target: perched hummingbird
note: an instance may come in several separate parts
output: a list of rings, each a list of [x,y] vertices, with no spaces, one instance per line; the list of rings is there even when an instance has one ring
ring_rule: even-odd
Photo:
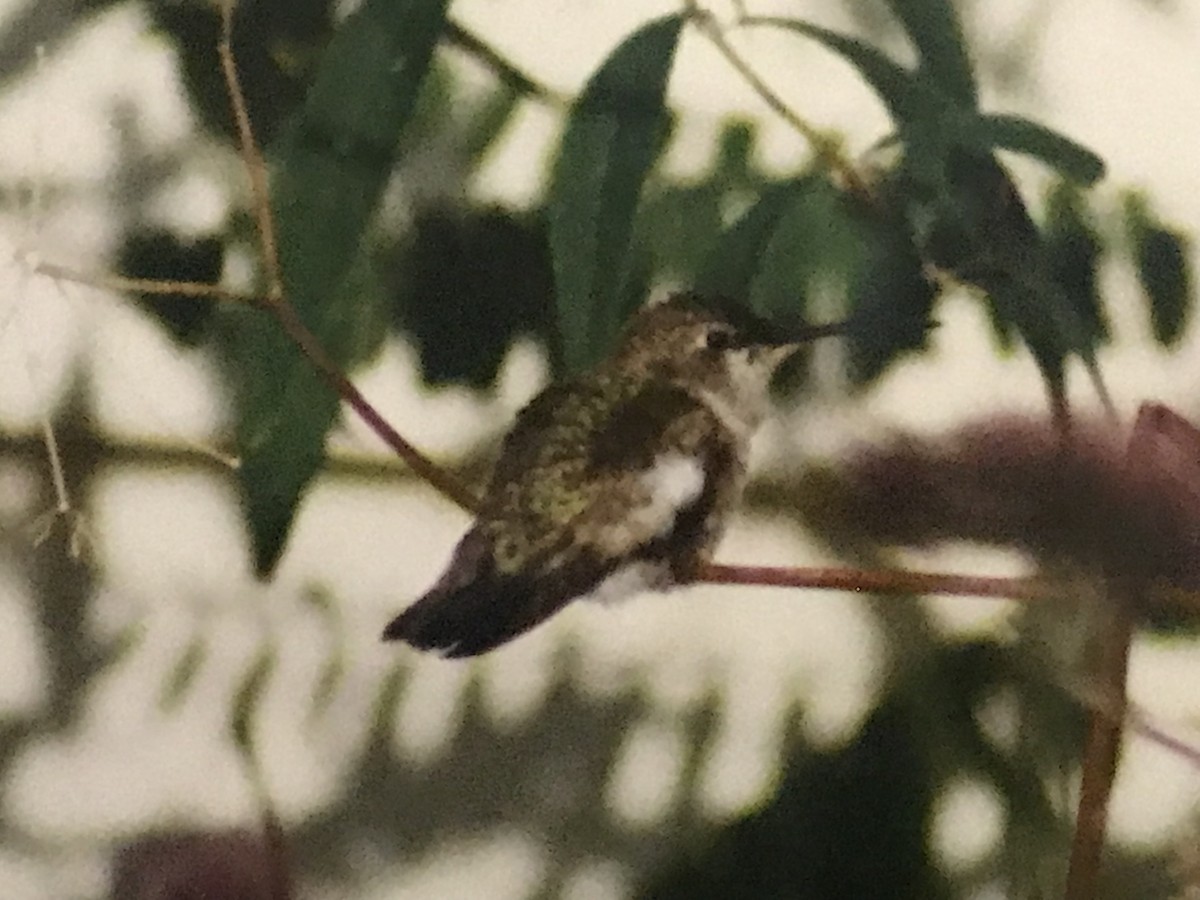
[[[383,636],[451,657],[466,657],[489,651],[534,627],[577,598],[617,599],[647,589],[664,589],[692,581],[711,556],[729,513],[741,497],[750,438],[767,411],[770,379],[777,365],[796,348],[762,320],[726,302],[680,293],[643,308],[632,318],[613,355],[576,379],[549,387],[521,411],[504,444],[474,525],[461,540],[446,571],[432,589],[388,625]],[[833,332],[829,327],[810,330],[805,338]]]

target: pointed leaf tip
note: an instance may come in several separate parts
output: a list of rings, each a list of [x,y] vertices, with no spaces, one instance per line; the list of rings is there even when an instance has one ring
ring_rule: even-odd
[[[652,21],[626,39],[597,70],[570,111],[553,171],[548,202],[548,221],[563,358],[568,369],[582,369],[602,355],[618,329],[623,315],[624,289],[630,274],[629,243],[642,187],[661,150],[670,124],[664,95],[684,17],[675,15]]]
[[[375,313],[352,283],[362,238],[395,163],[400,135],[410,119],[444,23],[448,0],[366,0],[344,20],[328,46],[301,112],[271,156],[279,162],[272,178],[272,198],[283,282],[295,313],[337,365],[345,369],[363,351],[364,322]],[[282,553],[299,503],[323,462],[325,437],[337,418],[338,398],[269,316],[234,311],[228,318],[224,350],[238,397],[239,484],[258,576],[270,577]]]

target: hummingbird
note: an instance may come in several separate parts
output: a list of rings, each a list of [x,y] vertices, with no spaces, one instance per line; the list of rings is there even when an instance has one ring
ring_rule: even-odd
[[[647,590],[664,590],[693,581],[711,556],[744,486],[750,438],[768,411],[770,381],[778,364],[808,339],[837,331],[835,326],[818,326],[789,336],[734,302],[681,292],[642,307],[629,321],[613,354],[582,375],[546,388],[519,413],[503,444],[474,523],[458,545],[444,573],[430,590],[387,625],[382,636],[455,659],[488,652],[533,628],[576,599],[614,600]]]

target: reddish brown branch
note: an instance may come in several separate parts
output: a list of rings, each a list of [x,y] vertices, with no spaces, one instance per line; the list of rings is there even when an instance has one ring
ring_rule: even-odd
[[[866,570],[836,567],[814,568],[797,568],[721,565],[709,565],[702,571],[699,580],[709,583],[824,589],[893,594],[951,594],[1022,600],[1044,600],[1056,595],[1055,585],[1037,579],[928,573],[897,570]]]
[[[238,134],[240,149],[248,169],[256,216],[256,222],[268,285],[268,301],[273,302],[285,302],[273,216],[270,206],[266,165],[254,135],[232,48],[233,11],[237,0],[223,0],[220,5],[221,23],[221,36],[218,45],[218,53]]]
[[[393,428],[343,373],[289,304],[281,301],[271,305],[271,311],[285,332],[301,352],[340,396],[387,445],[421,478],[449,499],[466,510],[474,510],[479,500],[463,484],[417,449]]]

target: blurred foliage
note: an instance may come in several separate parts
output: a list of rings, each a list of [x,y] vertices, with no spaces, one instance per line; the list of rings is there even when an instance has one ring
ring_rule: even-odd
[[[298,118],[288,126],[273,154],[278,162],[272,178],[270,203],[274,213],[278,260],[288,301],[333,362],[343,369],[358,361],[360,323],[373,314],[361,301],[366,295],[352,274],[366,230],[398,156],[400,136],[413,111],[444,22],[447,0],[366,0],[342,24],[330,44]],[[282,553],[300,499],[322,465],[325,437],[337,418],[338,398],[277,322],[261,315],[247,315],[225,332],[238,404],[239,481],[258,574],[269,577]]]
[[[219,237],[211,236],[187,242],[166,229],[127,230],[116,260],[116,270],[119,274],[136,279],[216,284],[221,274],[224,252],[223,242]],[[138,302],[156,317],[166,331],[183,346],[196,346],[203,340],[216,310],[215,304],[210,301],[181,294],[159,293],[143,293],[138,295]]]
[[[554,345],[553,280],[545,225],[540,215],[519,215],[496,207],[481,209],[430,209],[419,214],[413,224],[411,241],[398,248],[400,258],[392,269],[393,323],[418,346],[423,375],[430,384],[464,383],[479,389],[490,387],[514,339],[521,336],[538,337],[543,345]]]
[[[596,362],[611,345],[624,320],[643,298],[630,291],[630,241],[642,186],[666,143],[669,121],[664,96],[684,18],[677,15],[650,22],[625,40],[597,70],[570,111],[548,190],[548,220],[560,338],[566,369],[576,372]]]
[[[333,32],[334,0],[238,0],[231,43],[248,112],[258,139],[263,145],[271,145],[305,98],[323,52]],[[205,128],[232,141],[236,136],[229,95],[215,52],[220,36],[220,16],[216,3],[184,1],[146,4],[154,28],[168,40],[175,50],[192,108]]]
[[[1090,189],[1104,174],[1100,157],[1040,123],[980,109],[975,4],[906,0],[844,4],[864,28],[851,36],[792,19],[758,23],[796,36],[798,52],[836,52],[882,97],[894,131],[879,138],[881,165],[854,185],[823,157],[769,175],[759,160],[754,122],[725,122],[707,168],[684,180],[660,170],[677,114],[664,98],[685,16],[645,22],[608,55],[570,106],[545,193],[523,211],[471,201],[470,183],[523,105],[554,97],[447,16],[442,0],[366,0],[349,14],[329,0],[241,0],[232,41],[256,136],[269,155],[284,287],[302,319],[343,368],[369,361],[390,336],[413,343],[427,383],[489,390],[514,339],[534,338],[561,375],[603,355],[626,314],[655,286],[680,283],[731,296],[782,322],[847,317],[847,376],[867,390],[904,355],[925,351],[943,285],[969,284],[991,316],[999,343],[1029,348],[1057,404],[1065,405],[1064,369],[1073,356],[1096,369],[1096,351],[1112,338],[1100,267],[1124,259],[1140,281],[1155,342],[1172,350],[1192,321],[1191,240],[1138,192],[1125,192],[1117,210]],[[654,824],[633,829],[610,812],[606,793],[629,729],[659,713],[638,689],[599,699],[580,690],[577,661],[565,653],[543,706],[519,724],[493,722],[473,681],[444,751],[424,764],[402,758],[394,744],[395,718],[411,673],[401,665],[380,685],[375,720],[360,755],[347,763],[342,792],[288,834],[296,870],[316,884],[360,882],[367,848],[377,868],[418,865],[452,840],[515,825],[552,850],[540,897],[558,897],[578,869],[597,859],[617,860],[645,897],[969,897],[1000,883],[1017,896],[1053,896],[1069,830],[1057,797],[1071,771],[1080,731],[1080,706],[1023,646],[939,639],[917,608],[904,617],[880,614],[890,677],[867,720],[842,746],[817,750],[805,742],[799,708],[777,782],[757,810],[717,827],[696,806],[700,772],[712,753],[723,700],[710,695],[671,724],[682,733],[685,758],[675,801]],[[137,297],[175,342],[214,353],[235,401],[242,498],[259,574],[271,575],[337,420],[338,401],[262,310],[213,306],[170,294]],[[69,562],[71,523],[62,519],[32,555],[16,554],[37,594],[49,671],[46,709],[0,728],[0,766],[11,766],[28,743],[72,728],[97,676],[139,650],[133,630],[99,642],[86,624],[96,589],[89,566]],[[215,54],[220,20],[209,2],[142,3],[154,30],[174,49],[191,109],[208,138],[236,147],[228,97]],[[219,232],[192,239],[141,221],[124,223],[113,269],[131,277],[215,282],[230,251],[257,251],[247,197]],[[945,787],[967,776],[997,795],[1006,816],[1002,847],[965,868],[946,867],[929,840]],[[248,753],[288,646],[266,642],[237,678],[226,720],[230,738]],[[315,590],[309,599],[333,640],[315,679],[305,728],[319,729],[351,679],[336,601]],[[87,497],[107,453],[74,390],[58,419],[67,485]],[[200,625],[162,672],[157,699],[165,716],[182,708],[211,664],[210,638]],[[1111,897],[1166,897],[1173,891],[1158,848],[1138,859],[1113,855]],[[1015,703],[1024,727],[1015,751],[984,731],[980,710],[999,696]],[[1037,158],[1056,175],[1046,194],[1032,202],[1006,166],[1001,151]],[[495,83],[474,94],[463,91],[445,46],[492,67]],[[41,460],[41,446],[5,444],[22,461]],[[105,2],[80,5],[74,28],[85,28]],[[1005,36],[993,36],[994,66],[1006,63]],[[928,497],[945,523],[945,494]]]

